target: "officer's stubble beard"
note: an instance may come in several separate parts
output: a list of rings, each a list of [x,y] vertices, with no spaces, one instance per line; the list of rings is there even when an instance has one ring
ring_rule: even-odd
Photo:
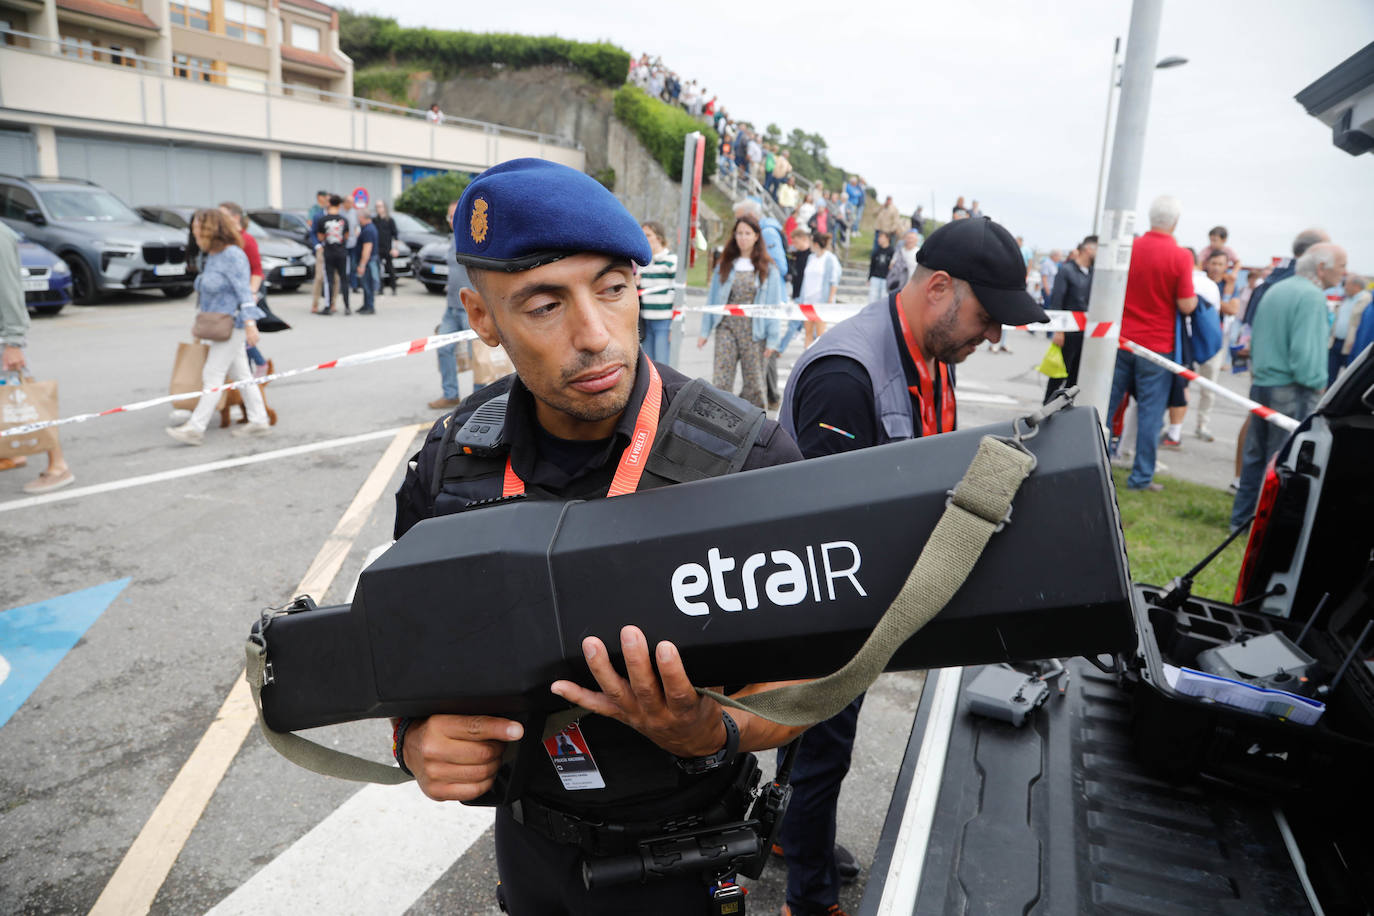
[[[955,279],[953,285],[953,296],[950,305],[937,318],[925,332],[923,342],[923,351],[937,361],[949,364],[961,362],[968,355],[962,352],[971,345],[975,347],[985,338],[981,332],[973,338],[960,340],[956,336],[961,307],[965,297],[962,281]]]
[[[613,340],[607,348],[596,354],[579,351],[576,362],[572,366],[561,367],[555,391],[545,390],[543,376],[517,343],[514,347],[502,329],[485,290],[474,275],[477,271],[468,271],[474,287],[483,297],[490,320],[500,343],[510,358],[520,379],[535,398],[550,408],[583,422],[596,423],[618,416],[627,408],[636,378],[637,355],[627,358],[623,349]],[[615,388],[591,397],[591,402],[581,402],[561,394],[568,389],[573,378],[588,370],[608,363],[622,363],[628,367],[625,376]]]

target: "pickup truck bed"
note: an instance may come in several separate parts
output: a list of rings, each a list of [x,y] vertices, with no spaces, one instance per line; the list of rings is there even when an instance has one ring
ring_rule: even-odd
[[[1131,702],[1115,681],[1080,658],[1065,663],[1071,677],[1062,696],[1057,687],[1023,728],[971,714],[963,688],[980,669],[942,669],[928,678],[860,910],[861,914],[1066,914],[1071,913],[1300,914],[1313,912],[1271,804],[1215,785],[1170,784],[1145,769],[1131,753]]]

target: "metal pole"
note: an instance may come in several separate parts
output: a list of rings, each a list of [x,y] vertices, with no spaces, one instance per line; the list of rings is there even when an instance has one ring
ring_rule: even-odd
[[[1119,36],[1115,38],[1109,80],[1106,112],[1097,184],[1093,204],[1093,235],[1098,234],[1103,181],[1106,169],[1106,160],[1117,76],[1120,41]]]
[[[677,246],[677,267],[675,277],[674,310],[681,311],[685,301],[685,286],[694,231],[693,219],[693,176],[700,174],[697,159],[699,140],[704,136],[699,132],[691,132],[684,139],[684,144]],[[670,363],[676,367],[679,363],[680,351],[685,332],[685,317],[679,333],[670,333]]]
[[[1088,314],[1089,322],[1107,321],[1119,324],[1122,315],[1132,246],[1136,225],[1135,215],[1163,0],[1133,0],[1123,72],[1120,102],[1113,145]],[[1118,338],[1085,336],[1078,383],[1083,392],[1078,402],[1096,407],[1105,423],[1108,417],[1108,403],[1117,356]]]

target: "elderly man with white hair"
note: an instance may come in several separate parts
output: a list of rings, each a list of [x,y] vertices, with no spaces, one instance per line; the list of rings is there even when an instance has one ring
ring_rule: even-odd
[[[1167,195],[1156,198],[1149,208],[1150,230],[1134,240],[1125,296],[1121,336],[1166,357],[1174,354],[1176,315],[1191,314],[1198,304],[1193,286],[1193,257],[1172,237],[1182,211],[1179,199]],[[1135,397],[1138,406],[1135,457],[1127,488],[1156,492],[1164,487],[1153,480],[1159,437],[1172,379],[1169,371],[1127,350],[1119,350],[1117,355],[1108,410],[1115,412],[1128,394]]]
[[[1328,241],[1310,246],[1295,262],[1294,275],[1270,287],[1264,300],[1264,307],[1255,313],[1251,341],[1252,379],[1249,398],[1301,422],[1312,412],[1327,382],[1328,312],[1323,289],[1340,284],[1346,272],[1346,252]],[[1266,465],[1285,439],[1288,433],[1268,422],[1250,422],[1245,440],[1240,480],[1233,504],[1231,525],[1234,530],[1244,524],[1254,512]]]

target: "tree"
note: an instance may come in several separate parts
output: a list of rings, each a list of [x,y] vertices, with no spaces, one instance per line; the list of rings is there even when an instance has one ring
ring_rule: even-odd
[[[807,136],[804,131],[798,128],[793,128],[788,137],[788,146],[793,149],[799,151],[807,148]]]
[[[412,215],[432,225],[441,227],[445,225],[448,206],[459,198],[472,179],[470,174],[452,171],[420,179],[405,190],[394,202],[395,209]]]
[[[766,127],[764,133],[764,141],[775,144],[781,143],[782,137],[782,132],[776,123],[769,123]]]
[[[818,133],[805,134],[807,146],[807,148],[813,157],[819,162],[823,163],[827,161],[827,155],[828,145],[823,136]]]

